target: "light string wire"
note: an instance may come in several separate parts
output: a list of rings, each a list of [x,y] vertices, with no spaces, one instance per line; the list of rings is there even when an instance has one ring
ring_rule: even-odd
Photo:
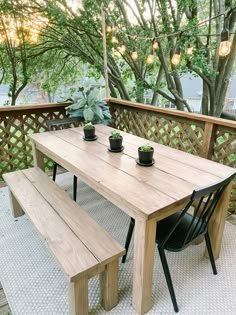
[[[152,37],[143,37],[126,33],[126,36],[133,39],[134,43],[133,50],[131,54],[131,58],[136,62],[138,58],[138,54],[135,47],[135,44],[139,39],[147,41],[152,41],[152,47],[147,59],[147,64],[153,64],[154,60],[153,50],[158,48],[159,43],[161,38],[166,38],[174,36],[178,37],[177,43],[174,50],[171,60],[172,64],[177,65],[180,63],[181,46],[180,45],[181,38],[184,33],[188,33],[192,30],[197,28],[203,25],[207,26],[208,22],[218,18],[219,17],[224,16],[224,24],[222,32],[218,34],[195,34],[198,36],[221,36],[221,42],[219,48],[219,56],[226,56],[230,53],[231,49],[231,44],[229,41],[229,36],[236,33],[229,33],[228,25],[229,23],[229,18],[232,13],[236,8],[236,6],[224,12],[202,21],[193,26],[167,34],[160,35]],[[117,37],[116,39],[117,27],[113,23],[111,28],[108,24],[107,32],[112,33],[112,37],[111,44],[117,44],[118,42]],[[187,55],[193,55],[193,48],[189,43],[186,51]],[[123,54],[126,50],[126,48],[123,41],[119,51]],[[189,33],[187,37],[190,37]],[[109,22],[111,20],[108,18]]]
[[[155,40],[157,41],[163,38],[166,38],[182,34],[198,27],[205,24],[210,21],[222,16],[224,16],[226,19],[236,8],[236,6],[232,8],[231,9],[219,14],[212,17],[204,20],[191,27],[186,28],[182,30],[176,31],[168,34],[158,35],[160,36],[147,37],[143,37],[126,33],[126,36],[130,38],[134,38],[134,36],[136,40],[140,39],[141,40]],[[203,34],[201,35],[197,35],[200,36],[220,36],[220,34]],[[112,25],[115,25],[115,23],[112,23]],[[229,34],[233,34],[235,33],[231,33]]]

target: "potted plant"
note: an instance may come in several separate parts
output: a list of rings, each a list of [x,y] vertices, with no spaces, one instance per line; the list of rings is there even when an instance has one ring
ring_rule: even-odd
[[[110,147],[110,151],[118,151],[116,152],[123,150],[122,141],[123,141],[123,137],[121,136],[120,131],[116,130],[112,130],[114,131],[111,131],[111,134],[109,138]]]
[[[88,123],[86,123],[83,129],[84,131],[84,139],[94,139],[96,137],[95,134],[95,126],[90,122]]]
[[[152,165],[154,162],[153,157],[154,151],[153,147],[152,147],[148,144],[144,144],[138,148],[138,155],[139,157],[137,162],[140,162],[137,164],[146,165]]]
[[[77,93],[78,96],[73,97],[72,102],[74,103],[66,108],[66,112],[67,111],[70,117],[81,117],[84,121],[91,122],[94,124],[102,123],[107,125],[111,123],[111,116],[108,105],[105,101],[101,100],[100,96],[99,89],[95,88],[88,80],[88,82],[84,82],[83,86],[80,86]]]

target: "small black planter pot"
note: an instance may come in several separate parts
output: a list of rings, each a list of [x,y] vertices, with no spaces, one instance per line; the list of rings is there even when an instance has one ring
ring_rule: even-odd
[[[151,151],[141,151],[141,149],[139,146],[138,150],[138,154],[140,163],[147,164],[151,164],[153,160],[154,149],[151,146]]]
[[[88,129],[84,128],[83,131],[84,129],[84,137],[87,139],[93,139],[95,136],[95,127],[91,128],[93,129]]]
[[[122,148],[122,144],[123,139],[122,135],[120,138],[115,138],[117,139],[112,138],[112,136],[110,136],[109,139],[110,145],[110,149],[113,150],[121,150]]]

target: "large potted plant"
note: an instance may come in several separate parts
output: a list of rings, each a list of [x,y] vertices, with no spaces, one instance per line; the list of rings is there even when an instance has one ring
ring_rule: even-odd
[[[109,138],[110,147],[109,149],[108,147],[109,151],[115,152],[119,152],[123,150],[125,148],[122,145],[123,138],[120,133],[121,132],[117,130],[113,130],[112,132],[111,130],[111,134]]]
[[[102,123],[103,124],[111,124],[111,115],[108,107],[105,101],[100,99],[99,90],[88,83],[88,84],[84,83],[84,86],[80,86],[78,91],[80,95],[73,98],[73,104],[65,108],[70,117],[82,117],[86,122],[90,122],[94,124]]]
[[[138,148],[138,159],[136,161],[139,165],[144,166],[149,166],[153,165],[155,161],[154,161],[153,157],[154,151],[153,147],[148,144],[144,144]]]

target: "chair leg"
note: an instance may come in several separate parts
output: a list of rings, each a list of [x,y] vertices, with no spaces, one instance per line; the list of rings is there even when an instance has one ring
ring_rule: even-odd
[[[205,240],[207,248],[208,251],[211,264],[212,265],[213,273],[214,274],[216,275],[217,273],[217,271],[216,267],[213,253],[210,239],[208,231],[207,231],[205,235]]]
[[[54,162],[53,171],[53,179],[54,183],[56,179],[57,168],[57,164],[58,163]]]
[[[129,247],[133,232],[133,231],[135,224],[135,220],[132,218],[131,218],[128,232],[125,245],[126,252],[124,256],[122,258],[122,263],[125,263],[127,254],[128,252]]]
[[[73,178],[73,200],[76,201],[77,193],[77,178],[75,175]]]
[[[164,249],[163,249],[158,246],[158,249],[161,261],[163,267],[164,273],[166,280],[169,291],[172,301],[175,312],[177,312],[179,311],[178,307],[174,290],[173,286],[169,269],[165,254]]]

